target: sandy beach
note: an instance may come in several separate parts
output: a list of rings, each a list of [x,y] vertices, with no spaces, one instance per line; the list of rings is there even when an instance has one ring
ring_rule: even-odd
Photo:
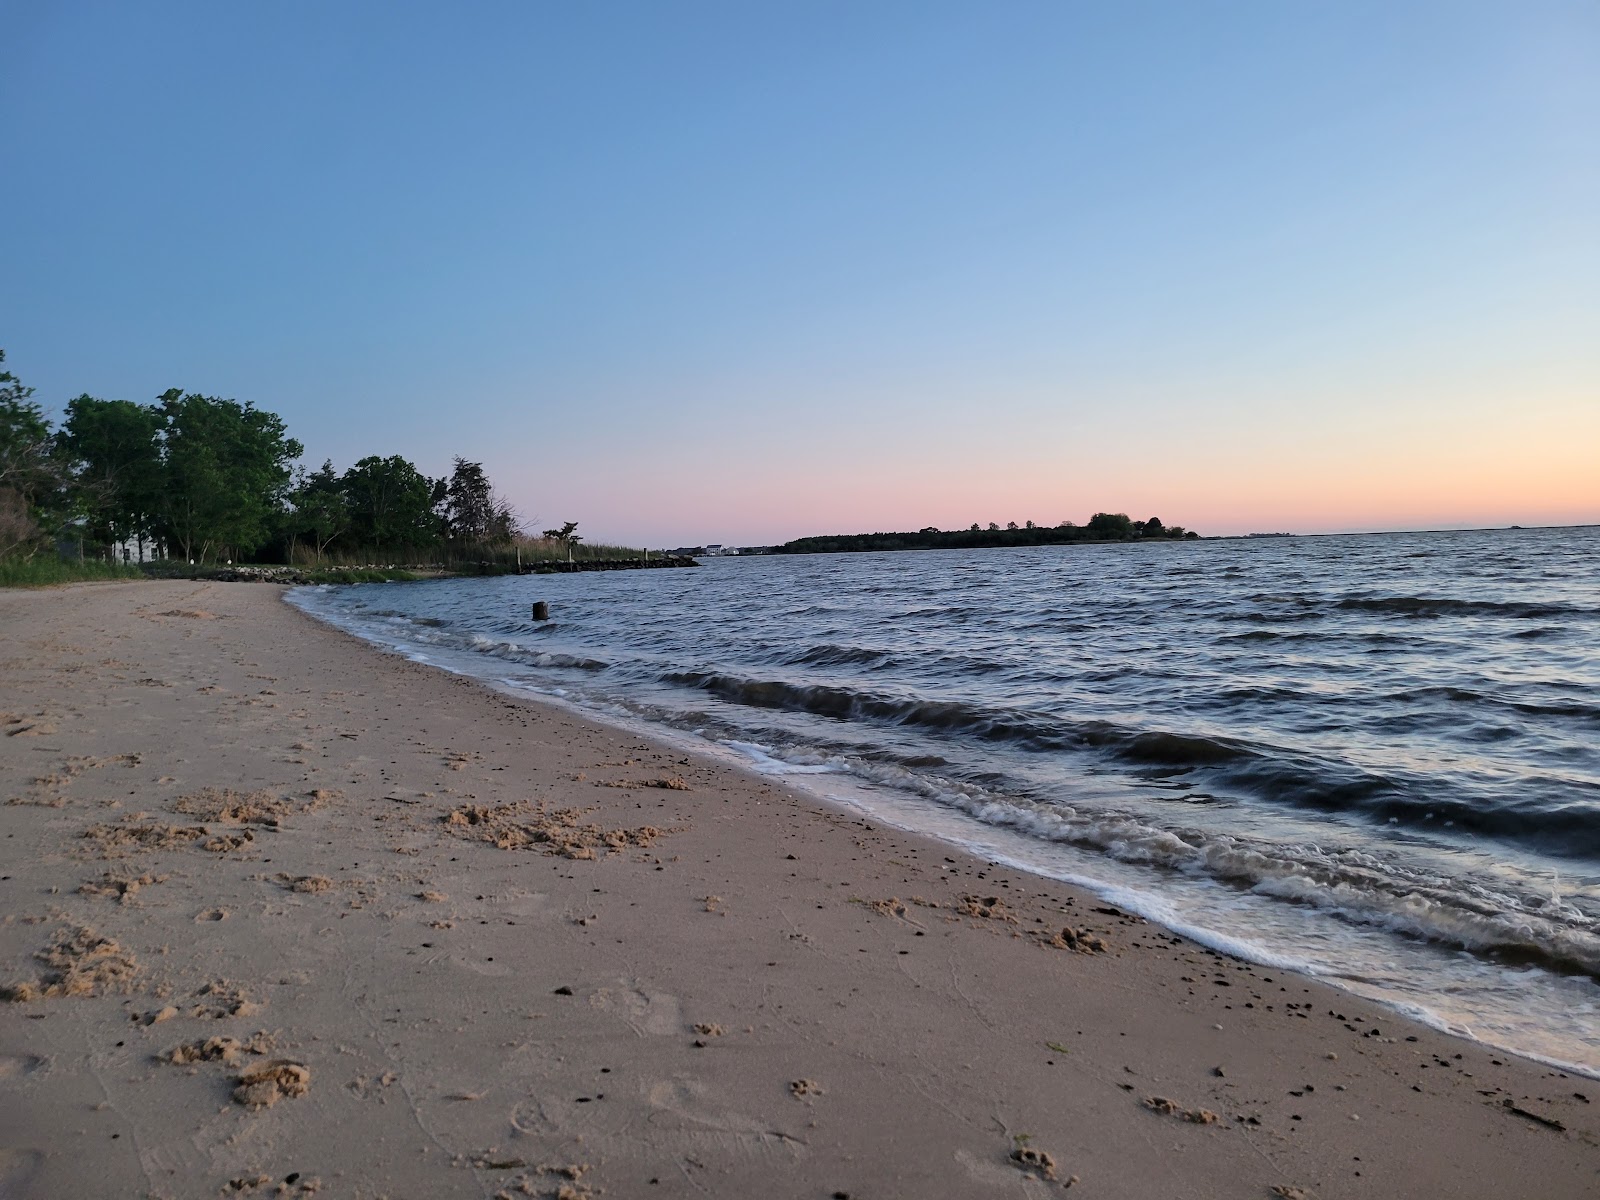
[[[1222,957],[1071,888],[995,867],[720,763],[378,652],[289,608],[276,585],[166,582],[0,592],[0,987],[0,1196],[667,1197],[1079,1197],[1575,1197],[1600,1194],[1600,1084],[1440,1034],[1316,981]]]

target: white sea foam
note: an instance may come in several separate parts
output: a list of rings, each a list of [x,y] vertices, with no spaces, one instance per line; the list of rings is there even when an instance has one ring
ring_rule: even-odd
[[[766,775],[785,776],[835,773],[841,768],[828,764],[811,764],[788,761],[771,755],[769,748],[753,743],[728,739],[724,744],[743,755],[756,772]]]

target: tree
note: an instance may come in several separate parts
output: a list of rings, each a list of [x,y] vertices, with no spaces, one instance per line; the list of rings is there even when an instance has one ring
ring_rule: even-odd
[[[472,463],[457,455],[446,489],[445,515],[449,536],[462,541],[480,542],[490,538],[495,522],[495,500],[490,483],[480,463]]]
[[[1143,537],[1161,537],[1168,536],[1167,531],[1160,519],[1156,517],[1151,517],[1140,526]]]
[[[581,535],[576,534],[577,522],[564,522],[562,527],[558,529],[547,529],[542,536],[558,542],[566,547],[568,556],[568,561],[572,561],[573,548],[584,540]]]
[[[171,389],[158,399],[165,424],[162,524],[170,542],[182,548],[184,558],[214,557],[227,547],[239,554],[248,553],[268,537],[275,519],[281,514],[292,475],[290,464],[303,453],[301,443],[286,436],[286,428],[280,417],[240,402]]]
[[[0,370],[0,516],[0,555],[11,554],[37,543],[42,533],[52,532],[67,513],[69,475],[56,452],[50,424],[41,407],[30,399],[35,389],[24,385],[10,371]],[[4,351],[0,349],[0,364],[4,364]]]
[[[495,542],[510,542],[521,536],[520,519],[512,503],[498,494],[492,496],[492,513],[488,540]]]
[[[39,526],[28,506],[19,492],[9,487],[0,487],[0,560],[28,547],[38,536]]]
[[[121,400],[101,400],[84,394],[69,402],[58,444],[75,465],[80,510],[88,520],[90,535],[113,545],[135,536],[141,540],[153,532],[163,487],[162,434],[164,419],[160,409]]]
[[[35,388],[26,386],[10,371],[0,370],[0,485],[20,489],[31,458],[50,443],[50,425],[40,405],[30,400]],[[0,349],[0,364],[4,364],[5,352]]]
[[[350,528],[351,515],[342,480],[334,470],[331,460],[326,460],[318,470],[309,474],[301,473],[290,496],[296,538],[304,534],[312,542],[319,563],[331,542]]]
[[[434,481],[420,473],[414,465],[399,455],[386,458],[371,456],[361,459],[344,474],[341,486],[349,508],[351,537],[358,544],[372,548],[403,549],[432,545],[440,532],[435,511],[436,496],[445,496],[445,481]]]
[[[1118,539],[1134,537],[1134,523],[1126,514],[1120,513],[1114,514],[1102,512],[1093,515],[1088,523],[1087,527],[1093,537],[1108,539]]]

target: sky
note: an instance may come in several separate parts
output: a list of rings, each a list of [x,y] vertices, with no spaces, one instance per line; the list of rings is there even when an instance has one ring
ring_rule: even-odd
[[[314,465],[398,453],[438,476],[457,454],[480,463],[534,529],[573,519],[592,542],[759,545],[810,534],[1087,519],[1102,509],[1223,534],[1600,522],[1600,2],[1309,3],[833,2],[188,4],[9,0],[0,6],[0,340],[10,368],[53,410],[78,394],[147,401],[171,387],[251,401],[282,416]]]

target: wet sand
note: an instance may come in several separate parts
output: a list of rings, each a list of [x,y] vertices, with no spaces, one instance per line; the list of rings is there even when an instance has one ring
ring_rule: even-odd
[[[1447,1037],[1311,980],[1226,959],[1071,889],[972,859],[718,763],[376,652],[286,606],[276,585],[170,582],[0,592],[0,987],[0,1196],[723,1197],[1102,1197],[1576,1197],[1600,1193],[1600,1084]]]

